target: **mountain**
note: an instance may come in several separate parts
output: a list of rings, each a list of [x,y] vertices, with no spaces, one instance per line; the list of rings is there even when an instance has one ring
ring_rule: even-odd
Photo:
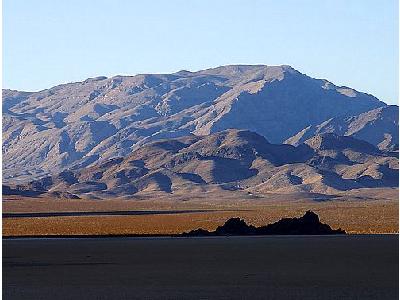
[[[348,137],[326,134],[315,136],[298,146],[270,143],[262,136],[256,133],[244,130],[231,129],[204,136],[188,136],[151,142],[134,151],[129,155],[99,163],[93,166],[76,170],[66,170],[58,174],[33,181],[24,189],[55,193],[62,191],[83,197],[111,197],[158,191],[170,194],[186,192],[204,192],[214,190],[235,190],[261,194],[272,192],[286,193],[299,192],[308,192],[330,194],[353,189],[372,187],[396,187],[398,183],[398,158],[380,150],[367,142]]]
[[[315,135],[327,133],[334,133],[338,135],[349,136],[366,141],[374,145],[380,149],[388,151],[398,150],[399,140],[399,107],[395,105],[390,105],[368,111],[355,116],[331,118],[317,125],[311,125],[303,129],[285,141],[286,144],[298,145]]]
[[[311,124],[318,124],[330,118],[355,115],[386,105],[373,96],[345,87],[338,87],[326,80],[314,79],[297,71],[289,66],[241,65],[231,65],[196,72],[182,71],[171,74],[149,74],[132,76],[98,77],[79,82],[64,84],[38,92],[26,92],[3,90],[3,177],[6,182],[22,182],[62,171],[67,168],[76,170],[116,157],[123,157],[147,143],[158,139],[178,137],[190,134],[201,136],[231,128],[252,130],[274,143],[281,143]]]

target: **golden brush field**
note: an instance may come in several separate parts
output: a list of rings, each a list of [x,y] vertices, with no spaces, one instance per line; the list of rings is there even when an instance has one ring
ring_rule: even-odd
[[[308,210],[312,210],[318,214],[322,222],[328,224],[333,228],[343,228],[349,233],[398,233],[398,220],[399,216],[398,203],[398,189],[374,189],[345,194],[332,200],[317,201],[306,195],[277,195],[273,194],[257,198],[229,193],[221,195],[213,195],[219,200],[205,201],[204,197],[198,196],[188,199],[183,196],[177,196],[172,199],[164,195],[143,195],[134,199],[92,200],[68,200],[37,198],[20,198],[12,196],[3,197],[3,213],[20,212],[38,212],[113,211],[154,210],[161,211],[184,210],[203,210],[199,212],[175,213],[158,215],[106,216],[79,216],[43,217],[3,218],[3,236],[39,235],[92,235],[125,234],[173,234],[180,233],[201,227],[212,231],[231,217],[241,217],[248,223],[258,226],[273,222],[285,217],[298,217]]]

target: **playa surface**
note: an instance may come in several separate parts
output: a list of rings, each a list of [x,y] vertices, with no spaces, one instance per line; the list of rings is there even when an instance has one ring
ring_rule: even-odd
[[[123,238],[15,239],[3,240],[3,298],[9,299],[195,299],[398,299],[398,235],[348,235],[344,236],[280,236],[246,237],[182,238]]]

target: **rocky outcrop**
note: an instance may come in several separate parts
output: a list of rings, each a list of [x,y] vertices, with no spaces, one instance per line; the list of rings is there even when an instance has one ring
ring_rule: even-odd
[[[244,220],[237,218],[232,218],[226,221],[223,226],[219,226],[216,230],[212,232],[202,229],[195,230],[181,234],[184,236],[235,236],[260,235],[320,235],[343,234],[347,233],[341,229],[333,230],[329,225],[321,223],[317,214],[311,211],[307,211],[301,218],[284,218],[274,223],[259,227],[255,227],[251,225],[247,225]]]

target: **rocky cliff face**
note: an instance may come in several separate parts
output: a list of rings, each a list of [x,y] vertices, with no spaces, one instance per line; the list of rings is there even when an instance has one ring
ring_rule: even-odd
[[[85,81],[60,85],[40,92],[3,91],[3,176],[6,181],[24,181],[59,172],[66,168],[77,168],[91,166],[114,157],[124,157],[147,142],[159,139],[183,136],[192,133],[199,136],[230,128],[245,129],[253,131],[275,143],[281,143],[307,126],[318,124],[330,118],[356,115],[385,105],[373,96],[345,87],[339,87],[325,80],[313,79],[287,66],[254,66],[234,65],[194,72],[183,71],[173,74],[102,77],[92,78]]]

